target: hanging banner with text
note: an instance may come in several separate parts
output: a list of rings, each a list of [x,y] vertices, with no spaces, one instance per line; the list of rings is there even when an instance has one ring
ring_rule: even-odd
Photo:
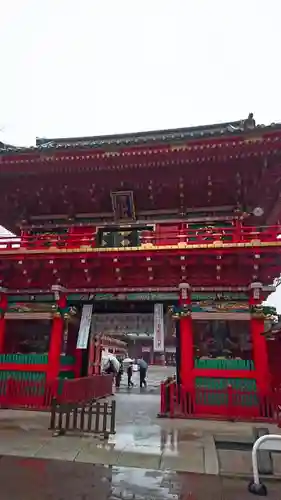
[[[154,304],[154,348],[153,346],[154,352],[164,352],[164,323],[163,304]]]
[[[93,305],[84,305],[82,310],[82,314],[80,324],[78,335],[77,344],[76,348],[79,349],[87,349],[88,342],[90,330],[93,309]]]

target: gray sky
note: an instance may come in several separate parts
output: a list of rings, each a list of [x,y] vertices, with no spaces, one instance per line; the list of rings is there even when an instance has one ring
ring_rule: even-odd
[[[68,0],[2,0],[0,38],[1,53],[0,106],[0,140],[23,145],[33,144],[36,136],[54,137],[104,134],[188,126],[240,119],[252,111],[260,124],[281,121],[281,73],[279,60],[281,0],[237,0],[233,2],[222,0]]]

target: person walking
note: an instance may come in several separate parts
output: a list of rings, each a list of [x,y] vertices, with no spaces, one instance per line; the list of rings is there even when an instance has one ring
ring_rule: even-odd
[[[139,371],[140,375],[140,388],[147,387],[147,385],[146,378],[148,365],[147,364],[144,360],[143,358],[142,358],[138,360]]]
[[[133,381],[132,383],[133,367],[133,363],[129,363],[127,370],[128,384],[128,388],[130,388],[134,386]]]
[[[123,369],[123,365],[121,360],[118,360],[120,364],[120,366],[118,372],[116,373],[115,380],[115,384],[116,388],[120,388],[120,385],[122,377],[124,371]]]

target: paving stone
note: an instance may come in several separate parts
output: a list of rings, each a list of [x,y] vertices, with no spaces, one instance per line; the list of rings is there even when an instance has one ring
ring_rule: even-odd
[[[161,464],[161,469],[165,470],[168,469],[174,470],[178,472],[182,472],[186,471],[196,473],[205,473],[204,460],[204,451],[202,447],[194,446],[190,446],[189,452],[187,449],[185,454],[178,455],[174,454],[174,455],[169,452],[164,452],[162,457]]]
[[[90,447],[79,452],[75,458],[75,461],[78,462],[95,464],[112,465],[117,465],[119,457],[121,451],[118,452],[114,450],[100,448]]]
[[[119,455],[117,463],[118,466],[129,467],[141,468],[150,469],[158,469],[160,465],[160,455],[152,455],[154,454],[147,455],[143,453],[138,453],[136,452],[132,453],[128,452],[124,452]]]
[[[244,451],[230,450],[217,450],[219,462],[220,472],[222,474],[235,474],[239,475],[240,474],[244,475],[248,473],[249,477],[252,473],[252,467],[251,452]]]
[[[178,475],[178,479],[180,486],[180,490],[177,498],[180,500],[221,500],[222,498],[221,485],[220,478],[215,476],[209,476],[198,474],[189,474],[183,473]]]
[[[281,453],[272,453],[273,468],[274,474],[277,474],[281,476]],[[281,498],[281,495],[280,496]]]
[[[253,500],[254,496],[248,492],[248,482],[250,481],[245,480],[225,478],[222,478],[221,486],[222,488],[222,500]],[[281,490],[280,483],[274,482],[267,482],[266,485],[268,490],[268,494],[267,498],[270,500],[280,500],[281,494],[280,496]]]

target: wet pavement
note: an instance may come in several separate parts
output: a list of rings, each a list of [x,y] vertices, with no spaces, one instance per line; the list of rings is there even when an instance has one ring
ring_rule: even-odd
[[[135,394],[144,394],[156,393],[160,394],[160,385],[162,381],[171,376],[175,375],[176,368],[171,366],[153,366],[149,367],[147,375],[147,390],[143,391],[140,390],[140,381],[138,372],[134,372],[133,375],[132,380],[135,386],[129,389],[128,390],[127,383],[127,377],[125,372],[122,378],[119,391],[120,392],[127,392]]]
[[[216,440],[230,441],[232,439],[253,442],[253,429],[252,424],[209,421],[158,419],[157,414],[159,407],[159,394],[118,393],[116,397],[117,405],[117,415],[116,434],[105,440],[102,436],[82,435],[70,433],[65,436],[53,437],[48,428],[50,416],[46,413],[22,411],[0,410],[0,455],[5,455],[66,461],[89,464],[101,464],[120,467],[135,467],[162,471],[168,469],[184,472],[218,475],[222,474],[251,475],[251,453],[246,452],[216,448]],[[281,476],[281,455],[273,454],[273,474]],[[274,428],[270,432],[277,433],[281,430]]]
[[[29,459],[15,457],[0,457],[0,500],[134,500],[239,500],[249,500],[254,497],[247,491],[247,481],[224,478],[183,473],[181,474],[170,471],[158,471],[145,469],[123,468],[51,460]],[[270,482],[268,486],[268,498],[272,500],[280,500],[280,483]]]
[[[162,370],[151,370],[148,390],[140,391],[137,387],[128,393],[122,390],[116,394],[117,410],[116,434],[106,440],[101,436],[69,434],[54,438],[48,428],[50,417],[48,413],[22,411],[0,410],[0,500],[26,499],[71,500],[96,498],[100,500],[109,499],[162,500],[194,498],[213,500],[232,500],[252,498],[247,492],[247,481],[231,480],[219,475],[251,475],[251,454],[236,450],[216,449],[216,440],[228,442],[232,440],[250,442],[253,438],[252,424],[208,421],[157,419],[160,397],[158,393],[150,391],[166,373]],[[274,473],[281,477],[281,454],[273,457]],[[272,482],[269,498],[276,499],[275,491],[276,487]],[[269,426],[269,431],[276,433],[281,431],[274,426]]]

